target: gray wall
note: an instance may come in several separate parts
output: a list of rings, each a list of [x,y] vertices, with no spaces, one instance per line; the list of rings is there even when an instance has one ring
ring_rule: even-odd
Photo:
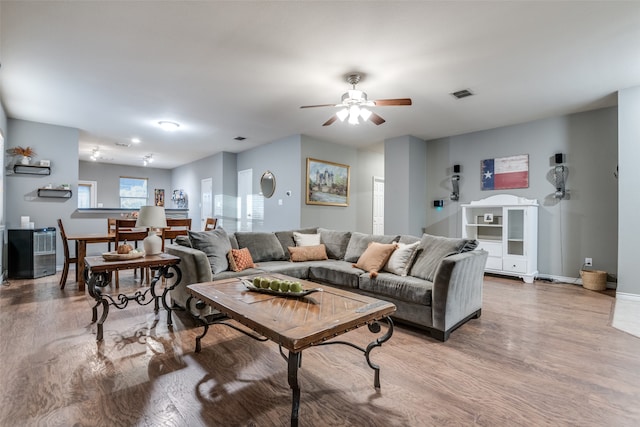
[[[253,231],[275,231],[299,228],[301,219],[301,194],[300,175],[301,141],[304,137],[293,135],[237,154],[237,170],[253,169],[252,193],[256,201],[254,205],[263,204],[264,211],[262,220],[254,214]],[[268,170],[274,174],[276,181],[276,188],[272,197],[267,199],[262,197],[260,189],[260,177]],[[291,192],[290,196],[286,195],[287,191]]]
[[[171,185],[171,178],[172,174],[170,170],[140,166],[140,167],[109,164],[105,163],[95,162],[79,161],[79,180],[97,181],[97,203],[102,203],[104,208],[120,208],[119,189],[119,177],[147,178],[148,192],[147,204],[153,205],[155,201],[154,189],[165,189],[165,207],[170,208],[175,207],[171,199],[172,188]]]
[[[77,129],[13,119],[9,119],[6,146],[8,148],[19,146],[29,146],[33,147],[37,155],[34,160],[48,159],[51,163],[51,176],[45,176],[8,174],[5,178],[6,199],[11,201],[6,206],[6,228],[20,228],[20,216],[29,216],[36,227],[57,226],[56,220],[60,218],[67,224],[77,206],[77,199],[76,195],[78,176],[78,149],[79,133]],[[64,183],[70,184],[73,192],[73,197],[69,199],[55,198],[37,198],[37,189],[50,183],[56,186]],[[57,264],[61,265],[64,259],[62,250],[58,250],[57,257]],[[17,159],[8,158],[7,168],[11,169]],[[62,248],[62,243],[58,235],[58,247]]]
[[[428,187],[428,200],[444,198],[446,207],[440,212],[431,207],[427,209],[427,233],[455,236],[460,236],[460,204],[497,194],[506,193],[537,200],[540,204],[539,215],[538,266],[541,274],[570,277],[577,277],[585,257],[593,257],[595,268],[617,274],[618,213],[617,182],[613,174],[617,163],[617,108],[607,108],[583,113],[547,119],[501,128],[435,140],[427,141]],[[480,160],[519,154],[529,154],[529,188],[503,191],[482,191],[480,184]],[[558,152],[565,153],[569,173],[567,182],[570,198],[561,201],[553,198],[554,188],[550,173],[553,167],[552,156]],[[451,169],[453,164],[461,164],[460,202],[449,201]]]
[[[355,186],[353,191],[357,192],[357,196],[358,204],[356,212],[356,226],[355,231],[366,233],[373,233],[373,176],[385,178],[385,162],[383,153],[363,149],[357,151],[357,167],[352,177]]]
[[[385,234],[409,234],[421,237],[425,226],[425,212],[427,207],[426,190],[428,183],[426,165],[427,154],[426,145],[424,141],[412,136],[403,136],[384,141],[385,177],[385,195],[384,204],[385,208],[384,229]]]
[[[4,172],[0,177],[0,192],[1,190],[0,199],[0,283],[4,282],[5,272],[5,266],[7,266],[6,259],[6,233],[4,224],[6,199]],[[2,103],[0,101],[0,134],[5,138],[4,145],[0,146],[0,151],[4,151],[7,141],[7,117]],[[4,171],[5,159],[4,152],[0,159],[0,170]]]
[[[640,298],[640,282],[637,278],[637,243],[640,237],[637,226],[640,209],[640,192],[638,188],[640,181],[640,169],[638,162],[640,155],[640,86],[619,91],[618,96],[618,106],[619,116],[618,120],[619,138],[619,191],[621,196],[618,201],[619,219],[618,233],[619,237],[618,246],[618,294],[632,294]]]
[[[305,135],[302,139],[302,149],[300,155],[300,174],[298,178],[302,190],[300,196],[301,216],[299,224],[303,227],[317,226],[337,230],[359,230],[356,220],[360,197],[357,180],[353,180],[358,173],[358,159],[357,150],[351,147],[315,139]],[[349,165],[350,171],[349,206],[338,206],[306,205],[306,167],[307,157],[320,160]]]

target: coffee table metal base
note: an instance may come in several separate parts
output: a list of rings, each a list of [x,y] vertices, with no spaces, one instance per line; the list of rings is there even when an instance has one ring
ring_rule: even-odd
[[[297,352],[289,351],[287,356],[283,351],[282,346],[279,346],[282,357],[287,361],[288,379],[288,383],[292,391],[291,427],[298,426],[300,403],[300,394],[301,392],[298,380],[298,371],[301,366],[302,356],[302,351]],[[361,347],[353,343],[342,340],[325,341],[314,344],[311,346],[320,346],[337,344],[346,345],[361,351],[364,355],[367,363],[374,371],[374,388],[380,389],[380,367],[372,362],[370,358],[371,351],[376,347],[380,347],[391,338],[394,329],[393,322],[390,317],[386,316],[379,320],[386,322],[387,328],[386,332],[381,336],[368,344],[366,348]],[[227,322],[228,317],[221,314],[221,316],[210,321],[204,319],[198,318],[204,328],[202,334],[196,337],[195,353],[201,353],[201,340],[206,336],[210,325],[218,324],[230,327],[250,337],[259,341],[268,341],[269,339],[244,330],[233,324]],[[375,321],[366,325],[372,333],[379,333],[382,329],[379,321]]]

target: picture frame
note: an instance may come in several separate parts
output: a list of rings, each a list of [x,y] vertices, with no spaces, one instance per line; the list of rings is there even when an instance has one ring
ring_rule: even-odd
[[[306,177],[306,204],[311,205],[340,206],[344,207],[349,206],[350,178],[350,166],[333,162],[310,158],[307,158]]]
[[[484,216],[484,222],[489,223],[493,222],[493,214],[491,213],[485,213]]]
[[[163,189],[156,189],[154,190],[155,202],[155,206],[164,206],[165,202],[165,190]]]

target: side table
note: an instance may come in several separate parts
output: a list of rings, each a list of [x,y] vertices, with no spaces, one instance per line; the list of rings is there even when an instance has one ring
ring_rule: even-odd
[[[101,341],[103,337],[103,325],[109,313],[109,304],[118,309],[125,309],[130,301],[134,301],[140,305],[146,305],[154,301],[154,312],[158,313],[160,299],[167,312],[167,324],[172,325],[171,309],[166,301],[166,295],[180,283],[182,274],[178,264],[181,258],[165,253],[157,254],[134,259],[115,261],[107,261],[101,256],[86,257],[84,260],[85,264],[85,273],[89,294],[97,301],[92,310],[92,322],[97,322],[97,340]],[[103,288],[109,285],[112,274],[115,271],[138,268],[149,268],[157,270],[148,288],[141,289],[131,295],[121,294],[113,296],[107,293],[103,293]],[[175,275],[175,280],[171,286],[165,287],[161,297],[156,292],[156,285],[160,278],[172,279]],[[98,321],[98,306],[102,306],[102,315]]]

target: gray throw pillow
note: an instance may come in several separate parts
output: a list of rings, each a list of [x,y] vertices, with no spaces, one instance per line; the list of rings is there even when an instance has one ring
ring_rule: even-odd
[[[269,261],[285,260],[285,255],[282,247],[275,234],[270,232],[236,232],[235,235],[239,248],[248,248],[254,263]]]
[[[395,242],[399,239],[399,236],[385,235],[376,235],[353,232],[350,239],[343,259],[348,262],[357,262],[359,258],[371,242],[375,242],[385,244],[389,244]]]
[[[229,238],[225,230],[221,228],[208,231],[190,231],[188,232],[192,247],[205,253],[211,266],[212,273],[215,274],[228,270],[229,265],[227,255],[231,249]]]
[[[188,247],[192,247],[191,244],[190,238],[188,236],[180,235],[182,236],[178,236],[174,239],[174,243],[178,245]]]
[[[351,237],[351,232],[347,231],[340,231],[318,228],[317,231],[320,235],[321,241],[325,246],[328,258],[333,259],[341,260],[344,258],[347,246]]]
[[[442,259],[449,255],[460,253],[467,240],[465,239],[443,237],[424,234],[421,240],[419,252],[410,271],[410,275],[416,277],[433,282],[436,271]]]

